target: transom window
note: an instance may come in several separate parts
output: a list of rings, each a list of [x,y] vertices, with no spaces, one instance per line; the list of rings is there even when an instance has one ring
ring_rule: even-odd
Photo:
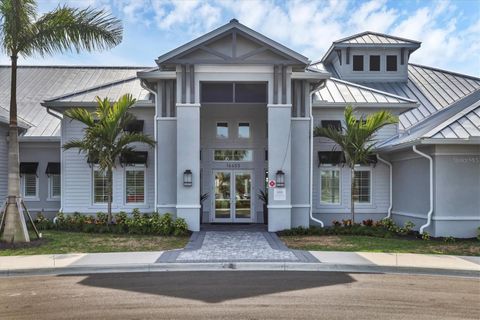
[[[364,56],[362,55],[353,55],[353,71],[363,71],[364,69]]]
[[[238,150],[228,149],[216,149],[218,150],[214,150],[214,161],[235,161],[246,162],[253,161],[253,152],[252,150],[236,149]]]
[[[49,177],[49,198],[59,198],[61,195],[61,178],[60,174],[51,174]]]
[[[93,173],[93,193],[94,203],[107,203],[108,201],[108,191],[107,176],[106,172],[102,171],[97,168],[94,168]]]
[[[331,128],[339,132],[343,131],[342,130],[341,120],[322,120],[321,122],[321,126],[324,128]]]
[[[250,123],[246,122],[240,122],[238,125],[238,138],[247,139],[251,138],[250,137]]]
[[[216,126],[216,137],[220,139],[226,139],[229,137],[229,133],[228,124],[227,122],[218,122]]]
[[[397,71],[397,56],[395,55],[387,55],[386,66],[386,70],[389,71]]]
[[[126,181],[125,190],[126,194],[125,195],[126,203],[145,203],[145,165],[136,165],[134,166],[130,166],[126,167]]]
[[[370,71],[380,71],[380,56],[378,55],[371,55],[370,58],[370,67],[369,65]]]
[[[24,198],[38,198],[38,179],[36,175],[37,174],[24,174],[23,177],[23,194]]]
[[[353,197],[355,202],[360,203],[371,203],[371,170],[364,170],[356,169],[354,173],[354,192]]]
[[[267,84],[263,82],[201,82],[201,102],[204,103],[267,103]]]
[[[340,170],[336,169],[321,169],[320,172],[321,196],[320,202],[323,204],[340,204]]]

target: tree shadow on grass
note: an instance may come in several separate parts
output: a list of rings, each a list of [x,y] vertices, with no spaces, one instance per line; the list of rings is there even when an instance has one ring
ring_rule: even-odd
[[[322,287],[351,283],[356,281],[346,273],[324,272],[270,271],[220,271],[216,272],[204,271],[196,272],[174,272],[140,273],[94,274],[86,276],[79,284],[87,286],[128,291],[201,301],[209,303],[217,303],[231,300],[290,291]]]

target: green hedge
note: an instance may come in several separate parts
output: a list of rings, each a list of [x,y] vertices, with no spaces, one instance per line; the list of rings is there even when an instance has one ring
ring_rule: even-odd
[[[362,224],[354,223],[349,219],[348,220],[336,221],[332,221],[332,226],[323,228],[314,226],[307,228],[299,227],[279,232],[280,235],[288,236],[307,235],[350,235],[369,236],[385,238],[401,235],[402,236],[414,234],[412,230],[414,226],[413,222],[407,221],[403,227],[398,227],[392,219],[385,219],[375,222],[372,220],[364,220]]]
[[[168,236],[172,235],[179,236],[189,235],[188,226],[185,220],[181,218],[173,219],[171,215],[167,213],[162,215],[155,212],[151,214],[141,214],[138,209],[134,209],[130,217],[125,211],[114,215],[114,221],[109,224],[107,214],[99,211],[96,216],[88,215],[84,215],[77,212],[71,215],[66,215],[60,212],[56,215],[55,223],[51,220],[45,218],[42,214],[38,214],[35,223],[39,230],[46,230],[51,229],[65,231],[72,231],[92,233],[107,233],[130,234],[148,234]]]

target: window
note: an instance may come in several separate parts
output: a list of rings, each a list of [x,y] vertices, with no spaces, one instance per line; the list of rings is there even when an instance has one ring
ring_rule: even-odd
[[[245,162],[249,161],[253,161],[253,151],[251,150],[238,150],[216,149],[218,150],[214,150],[214,160],[217,161],[241,161]]]
[[[106,172],[102,172],[97,168],[95,168],[93,172],[94,179],[93,184],[93,193],[94,203],[106,203],[108,202],[108,198],[107,187],[108,189],[107,181],[107,177]]]
[[[201,87],[201,102],[206,103],[229,103],[233,102],[233,83],[224,83],[206,82],[202,82]]]
[[[235,83],[235,103],[267,103],[267,83]]]
[[[327,128],[329,127],[336,130],[336,131],[341,132],[342,130],[341,121],[339,120],[323,120],[321,121],[321,125],[323,128]]]
[[[251,138],[250,137],[250,124],[247,122],[240,122],[238,126],[238,138],[247,139]]]
[[[51,174],[49,177],[49,198],[53,199],[54,198],[59,198],[61,195],[61,178],[60,174]]]
[[[356,170],[354,174],[354,192],[353,197],[355,202],[360,203],[370,203],[371,185],[371,170]]]
[[[143,120],[136,120],[136,119],[131,121],[124,127],[124,131],[131,133],[141,133],[143,132],[144,122]]]
[[[38,180],[36,174],[24,174],[23,177],[23,194],[24,198],[38,198],[38,192],[37,194],[38,188]]]
[[[201,82],[201,102],[204,103],[267,103],[267,83],[263,82],[262,83],[256,82],[252,83],[240,82],[236,83],[230,82]]]
[[[371,55],[370,58],[370,71],[380,71],[380,56],[378,55]]]
[[[340,204],[340,171],[335,169],[320,169],[321,194],[321,198],[320,202],[323,204]]]
[[[364,59],[363,55],[353,55],[353,71],[363,71],[364,69]]]
[[[387,55],[387,65],[386,67],[387,71],[397,71],[397,56],[395,55]]]
[[[228,124],[227,122],[219,122],[218,124],[217,122],[216,133],[216,137],[220,139],[227,139],[229,135]]]
[[[125,194],[126,203],[145,203],[145,168],[143,165],[132,167],[130,166],[126,168],[126,185],[125,189],[126,195]]]

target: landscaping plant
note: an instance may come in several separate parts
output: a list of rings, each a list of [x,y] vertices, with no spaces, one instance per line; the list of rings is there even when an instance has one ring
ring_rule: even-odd
[[[83,50],[90,52],[96,50],[108,49],[117,46],[122,40],[122,29],[121,22],[103,10],[95,10],[90,8],[78,9],[64,5],[39,16],[35,0],[0,0],[0,50],[9,56],[11,63],[10,109],[8,155],[8,189],[7,204],[5,210],[5,226],[0,236],[0,240],[11,242],[29,242],[28,232],[24,228],[25,224],[24,217],[19,212],[17,204],[20,199],[19,150],[18,138],[19,134],[17,118],[17,65],[18,57],[47,56],[72,51],[79,52]]]
[[[373,153],[375,138],[375,134],[383,127],[387,125],[396,123],[398,120],[389,112],[384,110],[369,114],[366,118],[362,116],[358,120],[355,114],[353,106],[347,106],[344,112],[344,125],[340,131],[333,127],[316,127],[314,131],[314,136],[327,138],[333,141],[344,153],[346,163],[350,169],[351,173],[351,186],[350,190],[351,200],[351,219],[354,224],[355,220],[355,211],[354,207],[355,197],[355,183],[354,179],[355,167],[358,164],[367,163],[369,158]]]

